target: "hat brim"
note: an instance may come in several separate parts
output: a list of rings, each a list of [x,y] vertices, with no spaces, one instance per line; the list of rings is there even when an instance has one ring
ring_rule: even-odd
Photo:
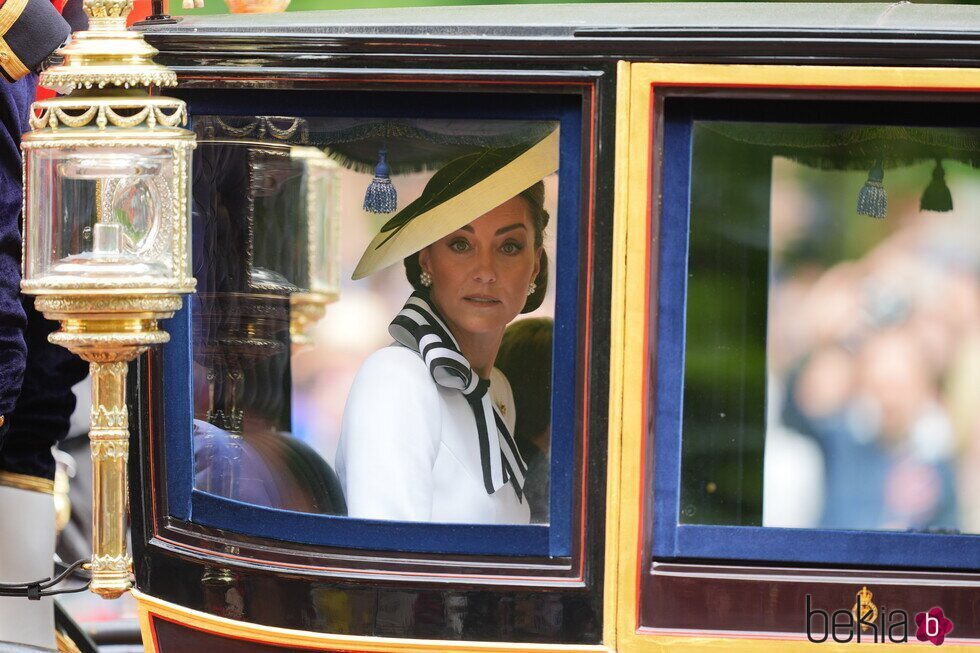
[[[352,275],[353,280],[364,278],[401,260],[471,222],[522,192],[559,168],[559,131],[555,129],[516,158],[440,204],[414,217],[395,232],[381,231],[367,247]]]

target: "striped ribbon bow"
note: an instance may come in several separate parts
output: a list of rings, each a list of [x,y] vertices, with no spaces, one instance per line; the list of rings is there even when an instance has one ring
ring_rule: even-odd
[[[389,326],[389,333],[399,343],[419,353],[425,362],[434,381],[440,386],[461,391],[472,409],[477,426],[484,484],[488,494],[492,494],[511,481],[519,499],[523,502],[523,490],[527,468],[513,437],[491,400],[488,381],[479,377],[459,350],[457,342],[425,295],[415,291]],[[490,437],[495,430],[497,437]]]

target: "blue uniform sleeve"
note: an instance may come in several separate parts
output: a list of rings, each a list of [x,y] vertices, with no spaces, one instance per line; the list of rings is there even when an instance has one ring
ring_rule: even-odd
[[[27,346],[27,363],[21,390],[14,409],[7,419],[8,432],[0,452],[0,470],[50,479],[54,478],[55,462],[50,449],[68,434],[71,416],[77,400],[71,388],[88,374],[88,364],[64,348],[48,342],[47,336],[58,328],[58,323],[46,319],[33,308],[33,297],[24,297],[22,302],[27,314],[26,342]]]
[[[49,0],[27,0],[23,2],[0,2],[0,72],[8,81],[0,80],[0,413],[4,418],[0,431],[0,470],[53,478],[55,465],[49,448],[66,435],[75,401],[71,386],[86,375],[87,366],[67,351],[47,342],[47,337],[57,326],[33,310],[33,299],[20,295],[22,180],[21,135],[29,129],[28,116],[37,91],[36,69],[71,35],[69,26]]]
[[[0,82],[0,178],[0,415],[5,415],[5,423],[14,409],[22,384],[27,354],[24,333],[26,326],[26,315],[20,299],[20,263],[21,249],[20,216],[22,204],[22,172],[19,146],[21,134],[28,129],[27,121],[29,108],[35,94],[36,80],[33,74],[12,83]],[[0,429],[0,448],[10,424],[6,423]]]

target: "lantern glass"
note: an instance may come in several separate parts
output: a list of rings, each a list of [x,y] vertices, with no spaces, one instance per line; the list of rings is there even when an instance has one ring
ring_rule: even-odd
[[[25,169],[28,181],[25,199],[27,218],[33,225],[27,231],[25,277],[35,281],[54,277],[86,279],[116,280],[122,285],[173,278],[183,252],[174,252],[174,229],[179,224],[177,211],[187,207],[177,207],[174,199],[179,193],[179,160],[172,148],[139,146],[80,146],[29,149],[25,153]]]
[[[311,245],[310,250],[310,272],[311,290],[331,296],[339,296],[340,288],[340,186],[336,167],[317,160],[307,160],[305,181],[307,185],[306,202]]]

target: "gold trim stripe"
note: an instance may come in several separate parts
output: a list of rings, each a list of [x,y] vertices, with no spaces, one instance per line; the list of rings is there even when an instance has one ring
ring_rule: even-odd
[[[5,486],[23,490],[39,492],[53,495],[54,491],[54,481],[30,475],[6,471],[0,471],[0,486]]]
[[[170,620],[189,627],[227,638],[235,638],[287,647],[299,647],[317,651],[340,651],[380,653],[407,653],[428,652],[451,653],[504,653],[533,652],[578,653],[611,653],[606,646],[507,643],[409,639],[337,635],[273,627],[233,620],[182,607],[142,593],[134,588],[131,592],[136,600],[144,645],[148,653],[159,653],[152,635],[151,620],[154,616]]]
[[[9,30],[11,26],[17,22],[27,5],[29,0],[6,0],[0,8],[0,36],[5,35]]]
[[[0,65],[11,79],[15,81],[25,76],[30,72],[17,55],[10,47],[4,38],[0,35]]]
[[[28,0],[6,0],[0,8],[0,66],[11,79],[15,81],[27,75],[29,71],[20,58],[12,49],[3,37],[17,21],[21,16],[28,3]]]
[[[28,70],[19,57],[12,49],[3,37],[17,21],[27,5],[28,0],[6,0],[0,8],[0,66],[11,79],[16,81],[28,74]]]
[[[652,113],[653,90],[666,87],[819,88],[831,89],[980,92],[980,69],[950,68],[900,68],[844,66],[802,66],[634,63],[630,65],[628,118],[620,113],[617,118],[617,170],[628,169],[628,179],[617,183],[617,205],[614,229],[614,262],[625,269],[617,276],[615,267],[613,288],[609,454],[610,501],[614,500],[614,480],[619,477],[619,539],[607,541],[607,557],[610,547],[619,546],[616,645],[622,653],[712,652],[743,653],[794,653],[806,651],[843,652],[853,650],[853,645],[829,643],[814,646],[801,635],[750,633],[665,632],[639,629],[639,578],[649,560],[648,552],[639,550],[644,481],[642,467],[643,445],[647,427],[643,409],[648,371],[643,355],[649,312],[646,304],[648,265],[655,265],[656,234],[648,234],[652,213],[659,210],[656,197],[650,197],[651,166],[660,154],[656,149],[648,156],[654,135],[651,130],[660,117]],[[909,642],[905,644],[875,644],[872,649],[886,653],[933,649],[932,645]],[[977,651],[975,640],[948,639],[942,651]],[[618,142],[628,120],[629,148]],[[619,460],[619,469],[613,469],[614,460]]]

